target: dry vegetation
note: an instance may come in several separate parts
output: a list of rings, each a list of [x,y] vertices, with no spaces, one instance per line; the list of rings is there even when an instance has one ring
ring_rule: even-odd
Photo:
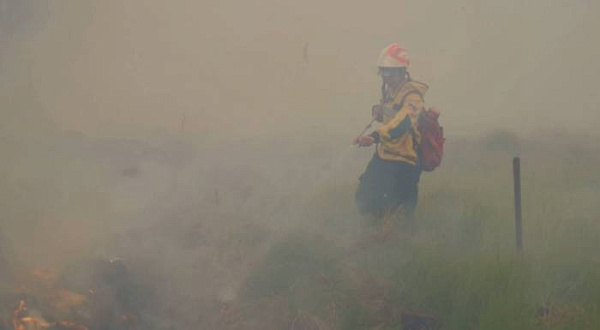
[[[422,178],[417,237],[364,242],[364,238],[378,226],[359,216],[352,201],[356,178],[370,151],[328,147],[345,144],[315,142],[296,146],[295,155],[279,154],[276,147],[264,149],[262,140],[237,146],[256,160],[240,165],[213,153],[212,166],[202,157],[178,168],[177,181],[138,209],[113,214],[118,220],[110,222],[107,214],[98,218],[106,222],[101,236],[95,223],[78,234],[96,240],[70,243],[87,250],[67,259],[118,256],[126,260],[146,302],[140,305],[140,325],[147,329],[337,329],[418,329],[424,325],[448,329],[597,329],[600,275],[596,253],[600,234],[597,217],[600,213],[594,197],[598,192],[596,166],[600,165],[596,149],[564,143],[571,157],[557,158],[552,147],[535,141],[521,141],[512,135],[496,133],[478,142],[471,140],[449,140],[447,157],[441,169]],[[517,148],[523,157],[525,251],[522,256],[515,255],[510,159]],[[25,267],[18,255],[25,247],[22,241],[4,239],[4,263]],[[144,165],[138,177],[126,176],[119,180],[154,180],[151,166]],[[5,290],[4,316],[18,301]],[[105,164],[100,173],[122,176],[115,164]],[[118,196],[136,196],[141,192],[133,190]],[[49,264],[64,272],[64,263]],[[47,239],[47,251],[58,245]],[[194,147],[202,156],[211,152]],[[64,226],[76,225],[77,221],[70,221]]]

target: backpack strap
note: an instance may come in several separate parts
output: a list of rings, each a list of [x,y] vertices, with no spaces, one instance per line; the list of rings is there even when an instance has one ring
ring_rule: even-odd
[[[422,153],[421,148],[418,142],[417,143],[417,139],[414,128],[411,127],[410,132],[412,138],[413,146],[414,149],[416,153],[416,164],[419,169],[421,166],[421,161]]]

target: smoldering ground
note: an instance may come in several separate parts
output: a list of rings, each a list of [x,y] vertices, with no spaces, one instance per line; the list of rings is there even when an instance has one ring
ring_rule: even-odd
[[[597,4],[583,1],[510,3],[464,1],[460,4],[388,1],[377,5],[328,2],[191,3],[165,4],[160,2],[128,3],[34,2],[0,0],[1,137],[2,218],[0,256],[2,278],[15,279],[24,270],[40,267],[63,271],[85,259],[123,257],[140,287],[142,323],[146,328],[280,329],[294,326],[347,329],[397,325],[397,319],[385,310],[405,310],[438,315],[450,328],[517,328],[535,317],[538,306],[551,310],[557,324],[597,324],[593,307],[598,301],[596,277],[598,229],[596,198],[598,190],[597,110],[598,46],[587,41],[597,29]],[[380,96],[374,64],[378,50],[393,40],[403,43],[411,52],[413,77],[431,85],[426,104],[440,106],[448,140],[443,168],[422,178],[419,234],[414,241],[367,247],[351,256],[340,257],[370,225],[358,216],[352,200],[357,180],[372,151],[348,147],[352,139],[368,123],[370,107]],[[523,157],[526,263],[513,260],[510,158],[518,153]],[[503,287],[506,295],[496,296],[496,287]]]
[[[568,299],[579,299],[568,287],[579,285],[592,290],[584,296],[594,302],[592,265],[597,262],[594,253],[599,232],[595,218],[599,211],[593,202],[597,193],[597,149],[577,147],[570,141],[565,142],[572,156],[585,161],[575,163],[568,159],[556,159],[552,147],[542,142],[522,141],[506,134],[492,134],[481,143],[470,140],[449,140],[444,170],[422,177],[419,234],[411,243],[403,242],[365,247],[350,254],[362,232],[368,232],[372,226],[358,215],[352,201],[357,177],[371,155],[369,150],[347,149],[344,138],[324,143],[322,137],[297,141],[287,140],[286,146],[295,146],[292,155],[263,141],[222,144],[233,153],[227,156],[208,147],[179,148],[187,160],[176,166],[154,160],[148,150],[137,161],[107,161],[106,154],[100,169],[87,167],[98,159],[81,160],[81,151],[64,158],[64,166],[71,166],[70,180],[60,179],[65,190],[79,193],[60,213],[46,211],[44,221],[34,222],[34,217],[21,208],[20,213],[27,225],[3,225],[3,246],[7,262],[17,268],[39,267],[69,269],[86,259],[121,257],[132,271],[144,300],[142,319],[146,328],[205,328],[219,324],[222,329],[280,328],[301,313],[341,327],[351,323],[348,299],[369,305],[378,299],[389,299],[416,311],[452,315],[437,304],[429,305],[410,295],[393,299],[377,290],[393,292],[393,279],[422,284],[414,289],[440,299],[448,294],[436,284],[447,275],[447,287],[458,285],[474,296],[486,294],[485,284],[492,289],[504,272],[513,277],[524,269],[505,260],[514,254],[510,175],[510,156],[520,151],[524,160],[525,245],[533,268],[520,280],[537,282],[532,306],[564,298],[562,291],[569,292]],[[312,311],[311,293],[298,288],[321,287],[322,280],[335,282],[331,298],[341,308],[337,324],[326,312],[331,307],[323,306],[321,311]],[[471,268],[479,263],[471,259],[500,263],[496,279]],[[406,262],[413,268],[429,271],[432,280],[394,275],[397,270],[405,271]],[[95,219],[83,218],[93,208],[78,209],[89,196],[105,204],[95,207]],[[485,287],[452,281],[463,276],[481,277]],[[365,296],[355,297],[353,287],[367,284],[373,288]],[[88,143],[106,145],[104,153],[121,155],[122,140],[111,151],[102,140]],[[93,187],[82,185],[73,173],[85,174],[85,182],[98,175]],[[581,277],[568,278],[573,266],[582,271]],[[33,195],[23,208],[39,207]],[[152,150],[148,141],[137,146]],[[297,301],[288,306],[278,299]],[[243,154],[245,164],[234,161]],[[124,170],[138,168],[134,176]],[[264,319],[277,314],[281,319]],[[319,293],[313,293],[315,299],[323,299]]]

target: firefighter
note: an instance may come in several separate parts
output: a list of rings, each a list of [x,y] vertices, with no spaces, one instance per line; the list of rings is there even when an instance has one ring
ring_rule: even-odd
[[[419,116],[424,112],[424,95],[429,87],[425,84],[411,79],[408,72],[409,60],[406,50],[393,43],[382,51],[378,61],[379,74],[382,80],[381,97],[380,103],[372,107],[373,119],[381,125],[369,135],[362,135],[354,140],[354,144],[364,148],[376,144],[376,150],[365,171],[361,176],[356,196],[356,200],[359,211],[363,214],[373,216],[377,219],[383,219],[383,227],[396,227],[398,222],[403,223],[406,234],[414,233],[414,210],[417,204],[418,194],[418,187],[421,171],[419,149],[421,134],[417,128]],[[438,112],[434,108],[429,111]]]

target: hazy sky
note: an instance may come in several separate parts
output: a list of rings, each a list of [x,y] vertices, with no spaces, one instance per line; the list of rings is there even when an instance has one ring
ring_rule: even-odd
[[[28,102],[2,100],[3,127],[24,125],[22,131],[32,127],[31,121],[47,116],[61,129],[101,136],[134,136],[164,129],[177,133],[183,126],[186,133],[201,136],[264,134],[307,130],[334,130],[350,136],[369,120],[369,107],[378,100],[379,85],[375,64],[381,48],[395,41],[407,48],[412,59],[411,76],[431,85],[425,102],[443,110],[442,122],[448,135],[470,134],[503,127],[526,135],[539,130],[562,130],[593,134],[600,119],[600,96],[596,88],[600,74],[600,46],[595,35],[600,29],[600,9],[595,2],[582,0],[432,1],[292,1],[274,0],[252,1],[66,1],[0,0],[0,71],[4,95],[20,95]],[[27,110],[36,115],[23,116]]]

